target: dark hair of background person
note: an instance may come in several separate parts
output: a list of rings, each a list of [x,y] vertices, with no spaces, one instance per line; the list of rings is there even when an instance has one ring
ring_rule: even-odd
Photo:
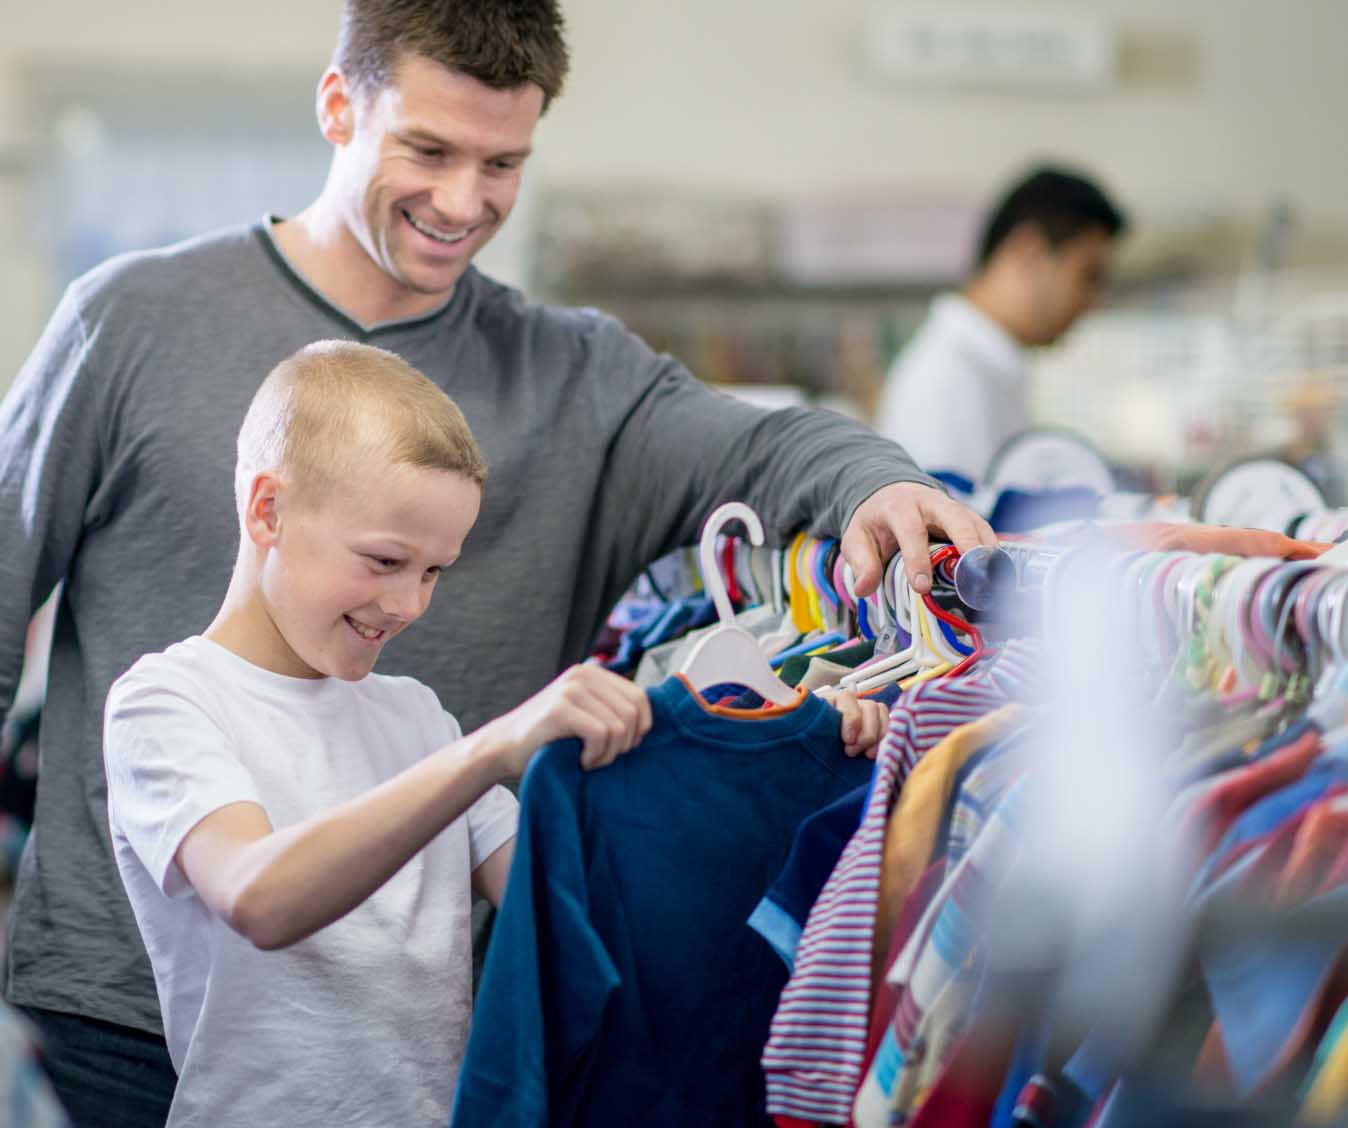
[[[979,244],[977,262],[979,269],[985,265],[1012,231],[1027,221],[1040,230],[1051,247],[1056,248],[1090,228],[1102,227],[1112,239],[1127,228],[1126,216],[1093,181],[1081,175],[1053,167],[1042,167],[1033,171],[1011,188],[990,215]]]
[[[494,89],[507,90],[532,82],[544,91],[544,109],[560,94],[570,63],[564,36],[564,20],[555,0],[347,0],[332,63],[355,89],[368,94],[391,84],[402,55],[414,54],[471,77]]]

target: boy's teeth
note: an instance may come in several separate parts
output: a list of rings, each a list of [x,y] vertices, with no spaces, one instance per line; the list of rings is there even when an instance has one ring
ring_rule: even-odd
[[[356,630],[359,634],[368,639],[373,639],[379,636],[382,632],[381,630],[368,627],[353,620],[348,617],[348,621]]]

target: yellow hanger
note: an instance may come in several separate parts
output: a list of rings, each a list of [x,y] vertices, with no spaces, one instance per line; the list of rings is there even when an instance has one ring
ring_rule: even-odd
[[[808,634],[813,626],[807,592],[803,585],[799,574],[798,563],[802,549],[808,538],[803,531],[793,540],[787,554],[786,566],[788,590],[789,610],[793,626],[802,634]]]
[[[816,582],[813,565],[813,556],[821,550],[823,543],[813,538],[808,538],[798,560],[798,567],[805,564],[803,581],[808,602],[808,607],[813,629],[826,633],[830,629],[824,617],[820,595]]]

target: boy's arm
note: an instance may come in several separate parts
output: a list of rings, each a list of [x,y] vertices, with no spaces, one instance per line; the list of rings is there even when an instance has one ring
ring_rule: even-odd
[[[475,869],[472,874],[472,888],[475,893],[489,901],[493,907],[499,909],[504,899],[507,880],[514,852],[515,840],[512,836]]]
[[[480,796],[507,774],[503,767],[513,750],[506,741],[485,730],[435,753],[371,791],[321,815],[276,831],[260,805],[236,802],[205,817],[184,837],[176,857],[179,868],[207,907],[260,949],[275,949],[294,944],[345,915],[370,896]]]
[[[274,949],[294,944],[345,915],[377,890],[436,835],[500,780],[521,775],[535,749],[554,740],[577,735],[583,741],[581,760],[586,769],[602,766],[637,744],[651,727],[651,713],[645,692],[599,667],[578,665],[510,713],[428,757],[381,785],[331,811],[277,831],[257,802],[237,802],[218,808],[199,821],[183,838],[174,857],[180,871],[207,907],[261,949]],[[500,902],[511,855],[508,844],[495,851],[473,873],[485,897]]]

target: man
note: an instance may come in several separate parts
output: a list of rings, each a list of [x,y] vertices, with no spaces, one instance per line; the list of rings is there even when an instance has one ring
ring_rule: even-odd
[[[539,116],[560,90],[568,62],[556,0],[348,0],[333,64],[318,85],[317,118],[334,154],[322,194],[302,213],[107,262],[70,287],[0,412],[0,527],[10,530],[0,572],[12,597],[0,610],[0,720],[12,696],[28,614],[65,577],[52,657],[35,828],[21,867],[12,919],[7,999],[26,1007],[44,1032],[55,1078],[77,1125],[162,1125],[174,1087],[151,972],[110,853],[100,743],[106,690],[136,659],[210,623],[237,543],[228,487],[238,427],[261,375],[311,340],[340,337],[396,351],[458,401],[483,446],[492,474],[478,523],[424,629],[391,642],[380,670],[416,675],[470,728],[515,706],[580,657],[609,607],[648,562],[695,537],[702,519],[724,499],[750,501],[779,540],[801,525],[842,538],[863,595],[877,587],[884,558],[899,548],[918,589],[928,586],[927,531],[943,531],[961,547],[994,542],[987,525],[942,494],[896,446],[836,416],[795,410],[769,414],[715,394],[602,314],[534,306],[469,266],[511,211]]]
[[[1071,173],[1044,167],[1014,186],[992,213],[980,240],[975,273],[962,293],[938,297],[925,321],[892,365],[876,423],[880,433],[901,443],[922,466],[938,471],[951,471],[975,484],[982,481],[995,452],[1009,438],[1028,426],[1025,349],[1055,342],[1082,314],[1097,304],[1108,273],[1114,244],[1126,226],[1125,217],[1093,182]]]

